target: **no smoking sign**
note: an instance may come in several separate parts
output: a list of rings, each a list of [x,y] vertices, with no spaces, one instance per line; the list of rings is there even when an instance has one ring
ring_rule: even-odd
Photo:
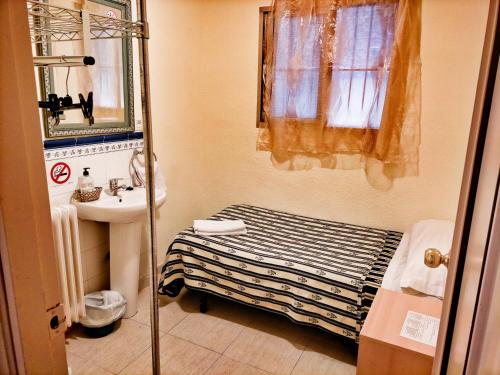
[[[63,162],[59,162],[55,164],[54,164],[52,168],[51,169],[50,175],[53,182],[57,184],[63,184],[68,181],[71,175],[71,170],[69,166],[69,165]]]

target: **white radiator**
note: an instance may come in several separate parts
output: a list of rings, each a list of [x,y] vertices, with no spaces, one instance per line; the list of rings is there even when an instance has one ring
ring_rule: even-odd
[[[72,323],[78,323],[85,315],[84,288],[81,259],[78,223],[76,207],[72,205],[62,205],[51,208],[53,234],[56,250],[60,284],[66,318],[67,327],[70,327]]]

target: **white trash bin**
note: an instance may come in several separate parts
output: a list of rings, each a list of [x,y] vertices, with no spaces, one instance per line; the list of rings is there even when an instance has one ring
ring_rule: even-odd
[[[115,322],[123,316],[126,310],[126,299],[118,292],[105,290],[85,295],[86,317],[82,319],[81,323],[86,329],[87,335],[94,337],[103,337],[110,333],[113,329]]]

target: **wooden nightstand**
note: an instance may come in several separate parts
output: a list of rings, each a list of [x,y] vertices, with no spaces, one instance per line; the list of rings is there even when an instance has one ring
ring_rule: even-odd
[[[410,375],[415,374],[430,374],[435,352],[435,347],[400,336],[401,330],[409,310],[434,317],[439,319],[443,302],[435,298],[414,296],[383,289],[379,289],[360,334],[360,341],[357,368],[357,375],[396,374]]]

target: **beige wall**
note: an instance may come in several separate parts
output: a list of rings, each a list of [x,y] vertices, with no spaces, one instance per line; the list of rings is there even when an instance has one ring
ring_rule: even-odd
[[[362,171],[315,170],[304,172],[279,171],[272,166],[268,154],[255,152],[256,131],[255,127],[257,78],[258,28],[258,6],[268,5],[269,1],[247,0],[153,0],[148,2],[151,25],[151,67],[155,147],[169,186],[168,201],[162,210],[159,225],[159,248],[166,248],[175,233],[189,225],[193,219],[206,216],[230,204],[243,202],[318,217],[377,227],[404,230],[417,220],[424,218],[451,219],[455,216],[478,72],[488,6],[488,0],[423,0],[422,62],[423,66],[422,135],[420,176],[397,181],[390,192],[380,192],[369,186]]]

